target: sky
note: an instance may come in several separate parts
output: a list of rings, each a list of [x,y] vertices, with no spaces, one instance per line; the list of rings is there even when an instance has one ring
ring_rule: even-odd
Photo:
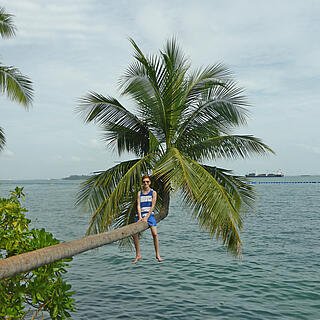
[[[231,0],[227,1],[213,0],[164,0],[160,1],[144,0],[127,1],[79,0],[75,1],[65,0],[48,1],[38,0],[2,0],[1,4],[7,12],[15,15],[14,22],[18,30],[15,38],[0,40],[0,60],[3,65],[18,67],[23,74],[31,78],[34,89],[34,99],[32,107],[27,111],[20,105],[11,101],[4,94],[0,95],[0,125],[5,131],[7,142],[6,148],[0,155],[0,179],[43,179],[60,178],[76,174],[85,174],[109,168],[119,161],[136,157],[129,154],[120,156],[104,144],[100,129],[93,124],[84,124],[75,110],[81,97],[91,91],[117,98],[132,111],[133,103],[122,98],[118,90],[118,80],[132,60],[133,49],[127,38],[132,37],[145,53],[158,53],[168,39],[174,35],[195,69],[223,61],[232,71],[239,86],[243,87],[250,103],[248,125],[235,131],[235,134],[250,134],[260,138],[275,151],[275,155],[253,157],[249,159],[211,161],[207,163],[232,170],[237,174],[275,172],[280,169],[287,175],[320,174],[319,102],[320,98],[319,82],[320,78],[320,1],[276,0]]]

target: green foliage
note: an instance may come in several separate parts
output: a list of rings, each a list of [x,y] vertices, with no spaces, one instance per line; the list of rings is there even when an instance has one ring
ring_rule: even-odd
[[[6,37],[11,37],[15,36],[16,27],[14,25],[12,19],[13,15],[7,13],[4,8],[0,7],[0,33],[1,37],[5,38]]]
[[[66,268],[72,259],[66,259],[41,267],[24,274],[20,274],[0,281],[0,319],[24,319],[28,313],[33,313],[33,320],[42,315],[46,311],[49,313],[52,319],[65,319],[70,317],[69,311],[75,311],[74,300],[71,296],[74,292],[70,290],[72,287],[63,280],[62,275],[67,272]],[[24,199],[23,188],[16,187],[14,191],[11,191],[9,199],[0,197],[0,256],[2,259],[59,243],[59,240],[55,239],[51,233],[47,232],[43,229],[30,228],[30,219],[26,218],[26,209],[22,207],[20,201]]]
[[[7,93],[8,98],[21,104],[28,108],[32,101],[33,92],[32,83],[29,78],[21,74],[19,70],[11,66],[4,66],[0,61],[0,93]],[[14,24],[12,19],[13,15],[7,13],[3,7],[0,7],[0,36],[4,38],[9,37],[14,37],[16,28]]]
[[[0,126],[0,153],[3,148],[5,144],[6,140],[5,141],[5,136],[2,128]]]
[[[28,109],[32,102],[33,96],[33,89],[31,80],[26,76],[21,73],[18,69],[12,66],[7,66],[3,65],[0,60],[0,94],[6,93],[8,98],[15,102],[17,102],[22,105],[27,109]],[[13,22],[13,15],[7,13],[5,9],[0,6],[0,37],[4,38],[13,37],[15,36],[16,28]],[[4,147],[6,142],[3,129],[0,126],[0,152]]]
[[[8,98],[25,106],[27,109],[31,103],[33,94],[32,83],[30,79],[22,74],[17,68],[5,66],[0,63],[0,93],[6,93]]]

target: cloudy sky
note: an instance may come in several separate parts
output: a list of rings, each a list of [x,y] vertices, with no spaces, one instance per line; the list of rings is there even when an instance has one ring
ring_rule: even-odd
[[[14,21],[18,29],[15,39],[0,39],[0,61],[5,65],[14,65],[33,80],[35,93],[33,107],[27,112],[19,105],[9,101],[5,95],[0,96],[0,125],[5,130],[7,141],[6,150],[0,154],[0,179],[60,178],[74,174],[84,174],[108,168],[120,160],[132,157],[127,155],[120,158],[103,144],[99,130],[93,125],[85,125],[75,112],[77,100],[91,90],[118,98],[131,109],[131,104],[119,97],[117,89],[118,79],[132,60],[132,49],[127,37],[133,37],[145,53],[156,53],[171,36],[175,35],[195,68],[222,61],[231,68],[240,86],[245,87],[247,95],[252,106],[250,119],[247,127],[239,129],[239,134],[254,134],[275,150],[276,154],[268,157],[257,157],[247,160],[219,161],[217,165],[230,169],[239,174],[244,174],[251,171],[272,172],[282,169],[286,175],[309,174],[320,174],[320,141],[319,128],[320,111],[319,107],[320,95],[319,85],[320,75],[320,1],[270,0],[197,1],[193,0],[133,1],[73,0],[2,0],[1,4],[8,12],[15,15]]]

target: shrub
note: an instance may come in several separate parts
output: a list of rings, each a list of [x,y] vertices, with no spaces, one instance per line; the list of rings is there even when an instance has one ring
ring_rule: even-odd
[[[47,311],[50,315],[52,319],[64,319],[72,317],[68,311],[75,311],[75,301],[72,297],[71,285],[67,284],[63,279],[62,275],[67,272],[66,268],[72,259],[65,259],[60,261],[49,264],[26,273],[17,275],[6,279],[0,280],[0,318],[9,319],[24,319],[27,315],[32,314],[32,320],[43,315]],[[4,198],[0,197],[0,258],[5,258],[59,243],[59,240],[55,239],[51,233],[47,232],[43,229],[30,228],[31,220],[25,217],[27,210],[21,206],[20,200],[24,200],[23,188],[16,187],[15,190],[10,192],[10,198]]]

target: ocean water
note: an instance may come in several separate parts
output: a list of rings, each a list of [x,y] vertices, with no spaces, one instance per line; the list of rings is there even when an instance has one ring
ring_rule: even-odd
[[[136,265],[130,264],[134,257],[134,251],[120,251],[116,243],[75,256],[67,275],[68,281],[76,292],[75,297],[78,311],[72,314],[72,319],[289,319],[320,319],[320,183],[272,183],[264,184],[255,183],[258,198],[254,209],[246,219],[242,233],[243,249],[243,256],[241,261],[235,259],[218,243],[200,230],[188,211],[179,201],[177,197],[172,200],[169,216],[158,225],[161,255],[165,260],[159,264],[155,258],[151,232],[146,230],[141,242],[143,259]],[[80,182],[56,180],[50,181],[0,181],[0,194],[4,196],[16,186],[24,186],[26,195],[26,206],[35,227],[44,227],[60,240],[66,241],[84,236],[90,218],[72,206]],[[253,181],[284,182],[320,182],[320,176],[294,177],[256,179]]]

